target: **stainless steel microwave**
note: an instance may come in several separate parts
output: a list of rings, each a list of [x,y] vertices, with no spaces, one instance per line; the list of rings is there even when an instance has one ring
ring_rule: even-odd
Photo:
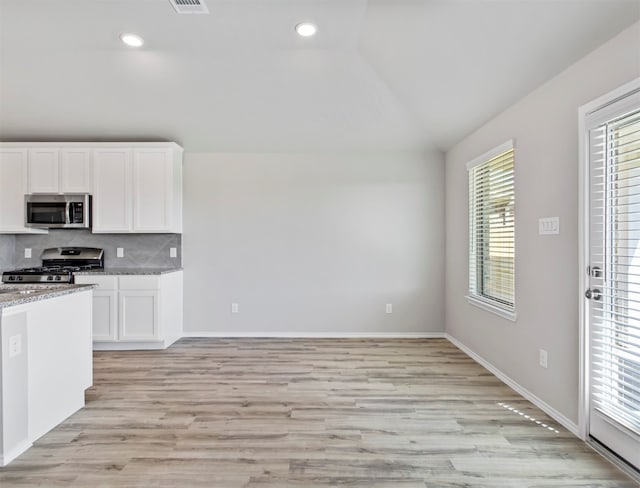
[[[88,194],[68,194],[64,195],[54,194],[31,194],[25,196],[25,224],[27,227],[48,228],[90,228],[91,202],[91,196]]]

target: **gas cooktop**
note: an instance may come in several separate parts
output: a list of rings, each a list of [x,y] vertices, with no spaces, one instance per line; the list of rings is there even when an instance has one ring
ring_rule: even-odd
[[[18,269],[4,272],[2,278],[2,283],[31,283],[40,282],[73,283],[73,272],[95,269],[102,269],[104,265],[104,250],[96,248],[73,247],[46,248],[42,254],[42,266]]]

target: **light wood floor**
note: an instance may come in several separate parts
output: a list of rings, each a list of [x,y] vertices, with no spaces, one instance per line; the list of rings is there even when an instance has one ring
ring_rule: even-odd
[[[329,487],[514,487],[637,487],[631,480],[445,340],[364,340],[185,339],[163,352],[95,352],[95,386],[87,393],[87,406],[37,442],[32,449],[0,471],[0,486],[89,487]]]

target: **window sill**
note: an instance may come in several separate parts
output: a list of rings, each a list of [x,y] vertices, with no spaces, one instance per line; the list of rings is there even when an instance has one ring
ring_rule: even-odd
[[[499,306],[477,297],[471,296],[466,296],[468,303],[484,310],[495,314],[501,317],[509,320],[515,323],[517,316],[515,310],[508,310]]]

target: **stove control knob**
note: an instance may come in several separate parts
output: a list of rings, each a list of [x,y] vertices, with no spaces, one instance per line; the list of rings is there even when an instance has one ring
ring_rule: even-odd
[[[60,281],[61,279],[61,277],[60,276],[57,276],[56,275],[55,280]]]
[[[17,280],[20,281],[24,280],[23,279],[23,276],[17,276]]]
[[[49,275],[48,277],[47,275],[47,280],[49,281],[53,280],[53,276]]]
[[[17,278],[15,276],[9,276],[9,281],[13,281]]]

